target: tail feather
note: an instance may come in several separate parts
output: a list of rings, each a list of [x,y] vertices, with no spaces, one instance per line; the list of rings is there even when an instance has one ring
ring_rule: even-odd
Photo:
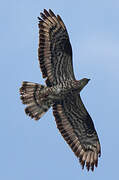
[[[22,88],[21,86],[20,91],[21,99],[23,104],[26,104],[26,106],[25,110],[26,114],[30,116],[30,117],[35,119],[36,120],[40,119],[48,110],[51,107],[52,103],[51,101],[46,98],[42,98],[42,93],[47,87],[44,86],[36,83],[28,82],[24,81],[22,84]]]

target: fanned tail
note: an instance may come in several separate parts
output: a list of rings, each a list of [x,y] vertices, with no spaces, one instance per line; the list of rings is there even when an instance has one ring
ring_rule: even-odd
[[[20,93],[21,97],[20,97],[22,101],[23,104],[26,104],[27,107],[25,109],[26,114],[30,116],[30,117],[35,119],[36,120],[40,119],[48,110],[51,107],[52,103],[51,101],[46,98],[43,98],[42,96],[42,92],[45,92],[45,89],[48,88],[44,86],[36,83],[28,82],[24,81],[22,84],[22,87],[20,89]]]

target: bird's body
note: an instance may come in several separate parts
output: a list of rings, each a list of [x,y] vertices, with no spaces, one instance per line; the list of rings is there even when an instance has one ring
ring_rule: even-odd
[[[22,86],[20,89],[21,98],[23,103],[27,105],[25,112],[30,116],[36,120],[40,119],[48,110],[51,106],[52,107],[58,129],[77,157],[78,157],[83,168],[86,163],[87,170],[91,169],[94,170],[94,165],[97,166],[98,160],[98,156],[100,156],[101,150],[99,141],[93,122],[82,101],[80,96],[80,92],[87,83],[88,83],[89,79],[85,78],[78,81],[75,78],[73,70],[72,59],[72,50],[67,31],[65,26],[59,15],[56,17],[54,13],[50,9],[48,13],[48,11],[44,10],[44,14],[41,13],[42,20],[40,17],[39,20],[39,47],[38,51],[39,61],[43,77],[46,78],[46,86],[35,83],[23,82]]]
[[[48,94],[48,98],[51,99],[53,99],[55,101],[63,99],[65,99],[65,98],[69,92],[70,93],[73,95],[74,94],[80,93],[80,92],[84,86],[88,83],[89,79],[84,78],[84,79],[78,81],[74,80],[75,81],[71,80],[73,81],[66,81],[51,87],[46,87],[44,94],[46,94],[44,95]]]

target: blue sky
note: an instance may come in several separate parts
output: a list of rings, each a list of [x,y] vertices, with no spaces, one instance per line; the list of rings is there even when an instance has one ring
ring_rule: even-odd
[[[62,0],[58,1],[52,0],[48,1],[34,0],[22,0],[18,1],[12,0],[10,1],[6,0],[1,2],[0,9],[0,20],[1,24],[0,31],[0,70],[1,94],[0,98],[1,102],[0,141],[1,142],[0,149],[0,179],[5,180],[11,179],[14,180],[34,180],[41,179],[48,180],[53,179],[84,180],[88,179],[95,180],[106,179],[110,180],[118,178],[118,163],[119,159],[118,155],[119,149],[119,117],[118,113],[119,101],[118,103],[119,95],[119,0],[107,0],[103,1],[87,0],[67,1]],[[67,27],[72,45],[73,51],[73,61],[76,78],[79,79],[86,77],[92,79],[81,93],[82,98],[89,112],[92,117],[100,139],[102,150],[102,156],[99,160],[99,167],[93,172],[82,171],[78,160],[65,142],[56,128],[56,124],[52,115],[51,109],[40,121],[36,122],[25,115],[24,110],[24,106],[21,102],[19,96],[19,88],[23,80],[35,82],[44,83],[39,67],[37,58],[38,38],[38,25],[37,17],[44,8],[48,9],[51,8],[56,14],[60,14]]]

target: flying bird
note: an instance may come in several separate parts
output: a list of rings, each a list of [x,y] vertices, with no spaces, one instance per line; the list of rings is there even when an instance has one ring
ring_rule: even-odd
[[[76,81],[73,69],[72,56],[72,49],[66,27],[59,15],[56,16],[49,8],[49,12],[44,8],[44,13],[40,13],[41,17],[38,17],[39,23],[39,40],[38,57],[40,66],[42,73],[43,78],[45,78],[45,85],[24,81],[20,89],[20,93],[22,102],[26,105],[25,111],[27,115],[36,120],[38,120],[52,107],[57,127],[61,134],[72,150],[78,158],[80,163],[81,163],[82,169],[86,166],[87,170],[94,170],[94,167],[97,167],[98,163],[98,158],[101,154],[100,142],[92,120],[83,103],[81,99],[80,93],[84,86],[88,83],[89,79],[85,78]]]

